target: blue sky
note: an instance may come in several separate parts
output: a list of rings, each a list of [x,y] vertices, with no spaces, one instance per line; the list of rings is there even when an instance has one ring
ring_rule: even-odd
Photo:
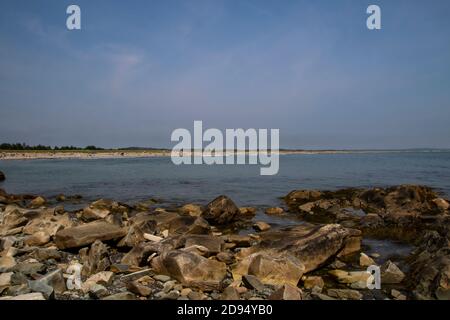
[[[379,1],[350,0],[296,1],[235,0],[155,1],[99,1],[2,0],[0,8],[0,141],[82,146],[92,144],[104,147],[137,146],[171,147],[170,134],[176,128],[192,128],[194,120],[203,120],[204,128],[279,128],[281,146],[285,148],[375,148],[450,147],[450,1],[401,0]],[[80,5],[82,13],[82,31],[68,31],[65,26],[67,5],[74,3]],[[366,27],[366,9],[369,4],[378,4],[382,11],[382,31],[369,31]]]

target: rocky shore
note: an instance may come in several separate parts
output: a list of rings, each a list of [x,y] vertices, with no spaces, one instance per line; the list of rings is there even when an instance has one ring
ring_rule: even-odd
[[[166,206],[151,199],[140,203],[129,204],[103,199],[88,204],[81,210],[67,211],[64,204],[83,199],[62,194],[51,200],[38,195],[12,195],[0,188],[0,300],[87,299],[123,300],[127,299],[228,300],[249,300],[272,299],[281,300],[358,299],[450,299],[450,226],[449,203],[430,188],[423,186],[404,185],[386,188],[360,189],[346,189],[334,191],[295,190],[284,196],[282,206],[275,208],[238,207],[229,197],[220,196],[206,204],[187,204],[175,207]],[[382,257],[379,253],[368,253],[363,243],[366,238],[402,241],[414,247],[413,251],[405,256]],[[367,286],[369,275],[366,268],[373,265],[381,267],[381,289],[370,290]],[[283,227],[268,222],[270,216],[292,218],[292,224]]]

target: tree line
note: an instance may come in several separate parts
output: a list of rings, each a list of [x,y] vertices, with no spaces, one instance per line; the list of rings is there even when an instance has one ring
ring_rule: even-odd
[[[86,146],[86,147],[64,146],[59,146],[61,147],[56,146],[52,147],[39,144],[37,145],[31,146],[25,143],[4,143],[0,144],[0,150],[105,150],[102,148],[100,148],[93,145]]]

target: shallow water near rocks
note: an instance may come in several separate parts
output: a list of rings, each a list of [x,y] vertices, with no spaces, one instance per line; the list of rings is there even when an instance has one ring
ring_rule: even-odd
[[[396,261],[401,260],[411,254],[415,247],[406,243],[394,240],[384,239],[383,240],[363,237],[362,242],[362,248],[365,253],[370,255],[375,254],[379,254],[379,257],[375,258],[376,262],[381,265],[388,260]]]
[[[131,204],[151,198],[160,198],[163,202],[154,206],[170,206],[191,203],[196,203],[204,205],[219,195],[224,194],[232,198],[238,206],[253,206],[259,208],[254,221],[264,221],[269,223],[275,228],[304,223],[296,214],[284,214],[280,216],[269,216],[264,213],[264,209],[270,206],[284,206],[283,202],[280,198],[295,189],[307,189],[334,190],[347,187],[368,187],[404,184],[423,184],[435,188],[446,197],[450,197],[450,151],[428,152],[377,152],[338,154],[280,155],[280,172],[274,176],[259,176],[259,166],[253,165],[219,166],[195,165],[175,166],[169,158],[103,159],[77,160],[28,160],[22,161],[0,160],[0,170],[6,174],[6,180],[0,183],[0,187],[10,193],[21,194],[29,193],[42,195],[52,200],[58,194],[74,195],[79,194],[83,196],[82,200],[63,202],[66,210],[82,209],[86,204],[100,198],[108,198]],[[378,252],[382,261],[394,255],[407,255],[412,247],[387,240],[364,239],[363,244],[368,245],[369,252]],[[239,231],[243,234],[255,232],[251,227]],[[364,212],[351,209],[350,214],[361,216]]]

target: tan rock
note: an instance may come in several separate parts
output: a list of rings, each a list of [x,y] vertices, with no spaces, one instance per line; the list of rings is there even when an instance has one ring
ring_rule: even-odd
[[[33,235],[39,232],[43,232],[52,238],[60,229],[71,227],[73,223],[67,213],[61,214],[57,213],[54,208],[47,208],[49,209],[40,210],[39,214],[35,218],[30,220],[23,229],[23,233],[29,235]]]
[[[328,296],[340,299],[349,300],[359,300],[363,297],[361,293],[355,290],[349,289],[329,289],[327,292]]]
[[[82,218],[89,221],[94,220],[103,219],[107,217],[111,212],[107,209],[104,209],[87,207],[85,209],[84,207],[82,214]]]
[[[0,300],[46,300],[41,292],[34,292],[33,293],[23,294],[16,296],[8,296],[0,297]]]
[[[14,273],[12,272],[9,272],[5,273],[1,273],[0,276],[0,295],[3,290],[4,289],[11,285],[11,280]]]
[[[150,296],[153,290],[149,287],[140,283],[137,281],[131,281],[126,284],[126,288],[131,292],[139,296],[141,296],[145,297]]]
[[[253,226],[255,230],[260,231],[266,231],[270,229],[271,227],[268,223],[261,221],[257,221],[259,222],[256,222]]]
[[[30,207],[33,208],[37,208],[41,207],[46,204],[46,199],[40,196],[36,197],[30,202]]]
[[[367,255],[366,254],[361,252],[360,254],[360,258],[359,260],[360,266],[365,267],[371,266],[372,265],[376,265],[375,261]]]
[[[433,200],[432,200],[440,210],[448,210],[450,205],[449,204],[447,201],[441,198],[437,198]]]
[[[144,238],[145,239],[149,241],[155,242],[159,242],[164,239],[164,238],[154,235],[146,233],[145,232],[143,236]]]
[[[399,269],[397,265],[390,261],[387,261],[381,268],[381,280],[382,284],[397,284],[402,282],[405,277],[405,274]]]
[[[271,300],[302,300],[302,292],[298,287],[290,285],[291,284],[285,284],[270,295],[268,299]]]
[[[256,253],[247,257],[236,265],[232,270],[234,280],[241,280],[243,275],[255,275],[263,284],[278,285],[282,285],[287,283],[296,286],[304,272],[305,268],[300,261],[290,256],[272,256],[260,253]]]
[[[304,204],[303,204],[298,207],[299,210],[307,213],[311,213],[313,208],[315,207],[315,202],[309,202]]]
[[[202,217],[208,221],[213,224],[224,224],[233,222],[239,215],[240,212],[238,208],[235,204],[231,199],[227,197],[222,195],[210,202],[202,213]]]
[[[292,261],[300,261],[305,268],[304,273],[314,270],[335,256],[352,253],[358,250],[361,239],[361,233],[359,230],[346,228],[336,224],[329,224],[322,226],[311,225],[307,223],[293,227],[288,227],[281,230],[270,230],[260,234],[261,239],[260,243],[247,248],[242,249],[236,257],[240,262],[237,264],[244,264],[235,269],[241,270],[237,274],[245,274],[246,268],[251,260],[246,259],[246,257],[259,253],[272,258],[281,258],[288,259]]]
[[[28,246],[40,246],[45,244],[49,242],[50,240],[50,236],[46,233],[42,231],[39,231],[34,234],[29,236],[25,238],[24,243]]]
[[[335,277],[338,282],[349,285],[353,288],[358,289],[363,289],[367,288],[367,281],[371,275],[368,272],[364,271],[355,271],[349,272],[341,270],[333,270],[328,273]]]
[[[271,208],[267,208],[265,211],[266,214],[271,215],[279,215],[283,213],[284,212],[283,208],[278,207],[275,207]]]
[[[156,273],[169,275],[184,285],[191,287],[196,287],[203,290],[217,290],[221,288],[224,279],[226,275],[226,267],[225,263],[208,259],[196,254],[179,250],[173,250],[163,254],[153,259],[151,263]]]
[[[92,286],[97,284],[104,285],[110,285],[112,282],[114,275],[114,273],[110,271],[101,271],[89,277],[82,285],[82,286],[81,290],[85,293],[89,292],[91,290]]]
[[[324,282],[322,277],[318,276],[309,276],[304,279],[303,284],[306,289],[313,289],[314,287],[323,288],[324,286]]]
[[[100,221],[101,222],[93,222],[82,225],[61,230],[56,233],[55,242],[59,249],[64,249],[85,246],[90,244],[97,240],[106,241],[116,239],[123,237],[127,234],[127,229],[119,227],[115,225]]]
[[[96,273],[107,270],[110,267],[111,263],[109,256],[108,246],[104,244],[99,240],[96,240],[91,246],[90,248],[82,248],[79,252],[80,259],[83,266],[82,271],[83,276],[89,276]]]
[[[204,247],[207,248],[208,254],[209,255],[213,255],[218,253],[222,251],[222,249],[224,242],[220,237],[218,237],[210,235],[189,235],[184,238],[185,240],[185,247],[188,247],[194,245],[199,245]]]
[[[202,207],[198,205],[192,204],[187,204],[185,205],[179,209],[179,212],[182,214],[191,215],[189,216],[197,217],[201,215],[202,213]]]
[[[257,209],[253,207],[241,207],[239,208],[240,214],[241,216],[252,217],[256,214]]]
[[[4,257],[0,257],[0,272],[5,272],[10,269],[16,266],[16,262],[13,256],[5,256]]]
[[[240,297],[239,293],[236,288],[229,286],[230,287],[225,288],[221,296],[221,300],[239,300],[240,298]]]

